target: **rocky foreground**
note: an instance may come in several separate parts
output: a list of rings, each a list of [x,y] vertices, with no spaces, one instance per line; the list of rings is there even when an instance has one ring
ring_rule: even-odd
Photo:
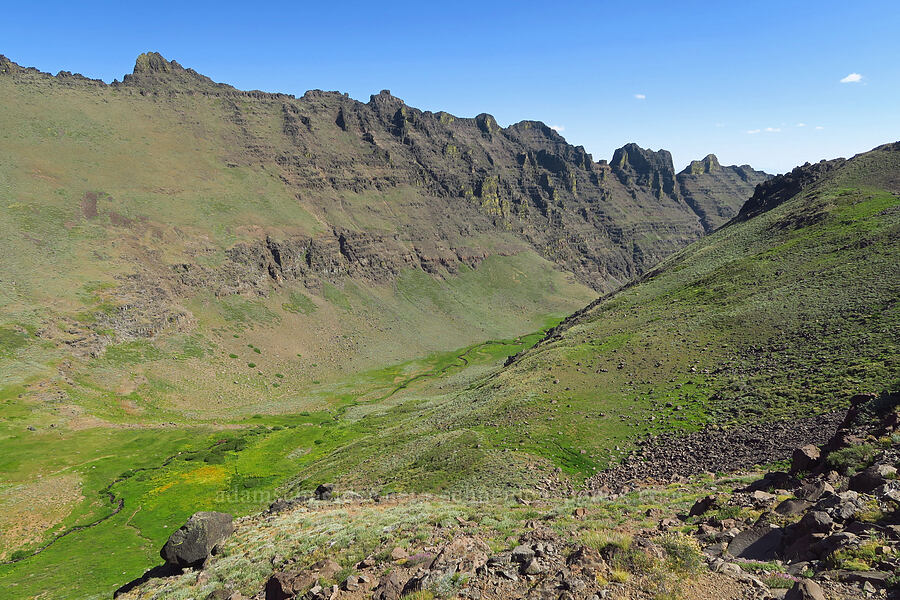
[[[564,600],[614,598],[805,599],[900,598],[900,481],[896,478],[900,452],[898,396],[855,396],[851,408],[826,444],[801,446],[794,451],[790,469],[741,478],[706,478],[640,487],[622,495],[590,492],[569,500],[540,497],[487,505],[432,498],[360,498],[349,493],[338,496],[330,485],[320,486],[313,499],[278,500],[265,513],[236,522],[222,513],[198,513],[168,541],[161,553],[166,563],[116,593],[124,598],[194,598],[228,600],[349,599],[398,600],[402,598],[550,598]]]

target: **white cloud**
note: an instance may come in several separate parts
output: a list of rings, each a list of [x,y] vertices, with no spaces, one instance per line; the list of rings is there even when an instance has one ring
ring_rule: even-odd
[[[841,83],[858,83],[862,81],[863,77],[860,73],[850,73],[845,77],[840,80]]]
[[[645,94],[637,93],[639,94],[635,94],[634,97],[635,99],[642,100],[646,99],[646,95]]]
[[[555,131],[557,132],[561,132],[565,130],[565,127],[560,125],[551,125],[550,128]]]
[[[761,132],[772,133],[776,133],[781,132],[781,128],[775,127],[767,127],[763,129],[758,128],[745,131],[748,134],[757,134]]]
[[[796,127],[805,127],[807,126],[806,123],[800,122],[796,124]]]
[[[815,129],[818,130],[823,130],[826,129],[822,126],[816,126]]]

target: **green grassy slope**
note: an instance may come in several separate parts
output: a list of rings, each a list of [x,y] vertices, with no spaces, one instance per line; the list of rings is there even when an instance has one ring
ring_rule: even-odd
[[[594,304],[566,321],[558,330],[496,374],[467,382],[464,390],[420,399],[396,410],[378,435],[358,440],[302,472],[297,487],[306,487],[325,474],[344,473],[348,480],[416,490],[435,483],[408,473],[464,473],[452,486],[510,488],[533,480],[538,471],[557,465],[577,481],[614,462],[645,435],[667,431],[696,430],[710,424],[729,426],[815,414],[837,409],[853,394],[896,386],[900,377],[898,342],[900,338],[900,264],[897,241],[900,237],[900,146],[894,145],[860,155],[777,208],[744,222],[734,222],[664,262],[644,280]]]

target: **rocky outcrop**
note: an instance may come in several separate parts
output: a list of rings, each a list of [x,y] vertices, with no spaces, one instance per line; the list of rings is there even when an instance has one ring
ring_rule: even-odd
[[[641,148],[634,143],[630,143],[615,151],[610,165],[617,176],[623,184],[627,185],[631,184],[649,188],[653,194],[658,197],[665,195],[676,198],[675,173],[671,153],[665,150],[654,151]]]
[[[794,169],[788,173],[780,175],[758,185],[750,199],[741,208],[736,219],[742,221],[772,209],[795,196],[803,190],[819,181],[829,173],[846,163],[845,159],[839,158],[828,161],[824,160],[814,164],[807,163]]]
[[[748,166],[722,166],[715,155],[711,154],[698,161],[693,161],[680,173],[676,174],[670,153],[664,150],[654,151],[643,149],[634,144],[629,144],[616,151],[610,165],[623,185],[635,185],[649,188],[656,197],[667,196],[676,201],[684,202],[699,218],[704,231],[709,232],[720,226],[736,215],[743,204],[752,194],[757,184],[767,181],[771,176]]]
[[[824,598],[823,593],[817,581],[834,580],[862,587],[862,592],[871,595],[896,585],[895,575],[900,569],[900,486],[896,479],[896,466],[900,460],[900,436],[897,431],[900,418],[900,395],[886,393],[881,396],[861,395],[853,398],[846,419],[828,442],[820,445],[818,455],[806,446],[794,453],[792,473],[771,472],[730,496],[713,496],[700,500],[684,519],[698,526],[696,534],[713,560],[731,561],[737,568],[749,561],[765,562],[780,561],[789,574],[812,573],[813,579],[799,579],[784,598]]]
[[[324,281],[336,283],[351,279],[382,283],[391,281],[405,269],[418,269],[434,275],[456,274],[462,267],[475,268],[490,254],[485,250],[463,245],[457,246],[440,241],[420,240],[414,242],[401,240],[396,234],[336,230],[329,234],[313,238],[302,236],[279,239],[268,236],[262,240],[237,244],[226,251],[227,260],[218,268],[209,268],[196,263],[183,262],[171,266],[171,273],[180,285],[193,289],[211,289],[218,296],[233,294],[267,295],[272,288],[290,282],[299,282],[309,289],[320,289]],[[497,243],[490,253],[495,256],[508,256],[522,249]]]

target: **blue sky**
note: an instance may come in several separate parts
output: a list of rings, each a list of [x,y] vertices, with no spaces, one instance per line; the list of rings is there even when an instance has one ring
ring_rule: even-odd
[[[241,88],[302,94],[307,89],[339,90],[363,101],[385,87],[414,107],[468,116],[488,111],[503,125],[525,119],[538,119],[558,128],[570,142],[585,146],[597,159],[610,157],[614,149],[632,140],[645,147],[670,149],[677,168],[712,151],[726,164],[748,164],[772,172],[783,172],[804,161],[851,155],[900,137],[900,4],[897,0],[708,2],[607,1],[505,2],[227,2],[213,2],[31,2],[5,3],[0,51],[16,62],[55,73],[63,68],[110,81],[130,72],[137,54],[151,49],[215,79]]]

